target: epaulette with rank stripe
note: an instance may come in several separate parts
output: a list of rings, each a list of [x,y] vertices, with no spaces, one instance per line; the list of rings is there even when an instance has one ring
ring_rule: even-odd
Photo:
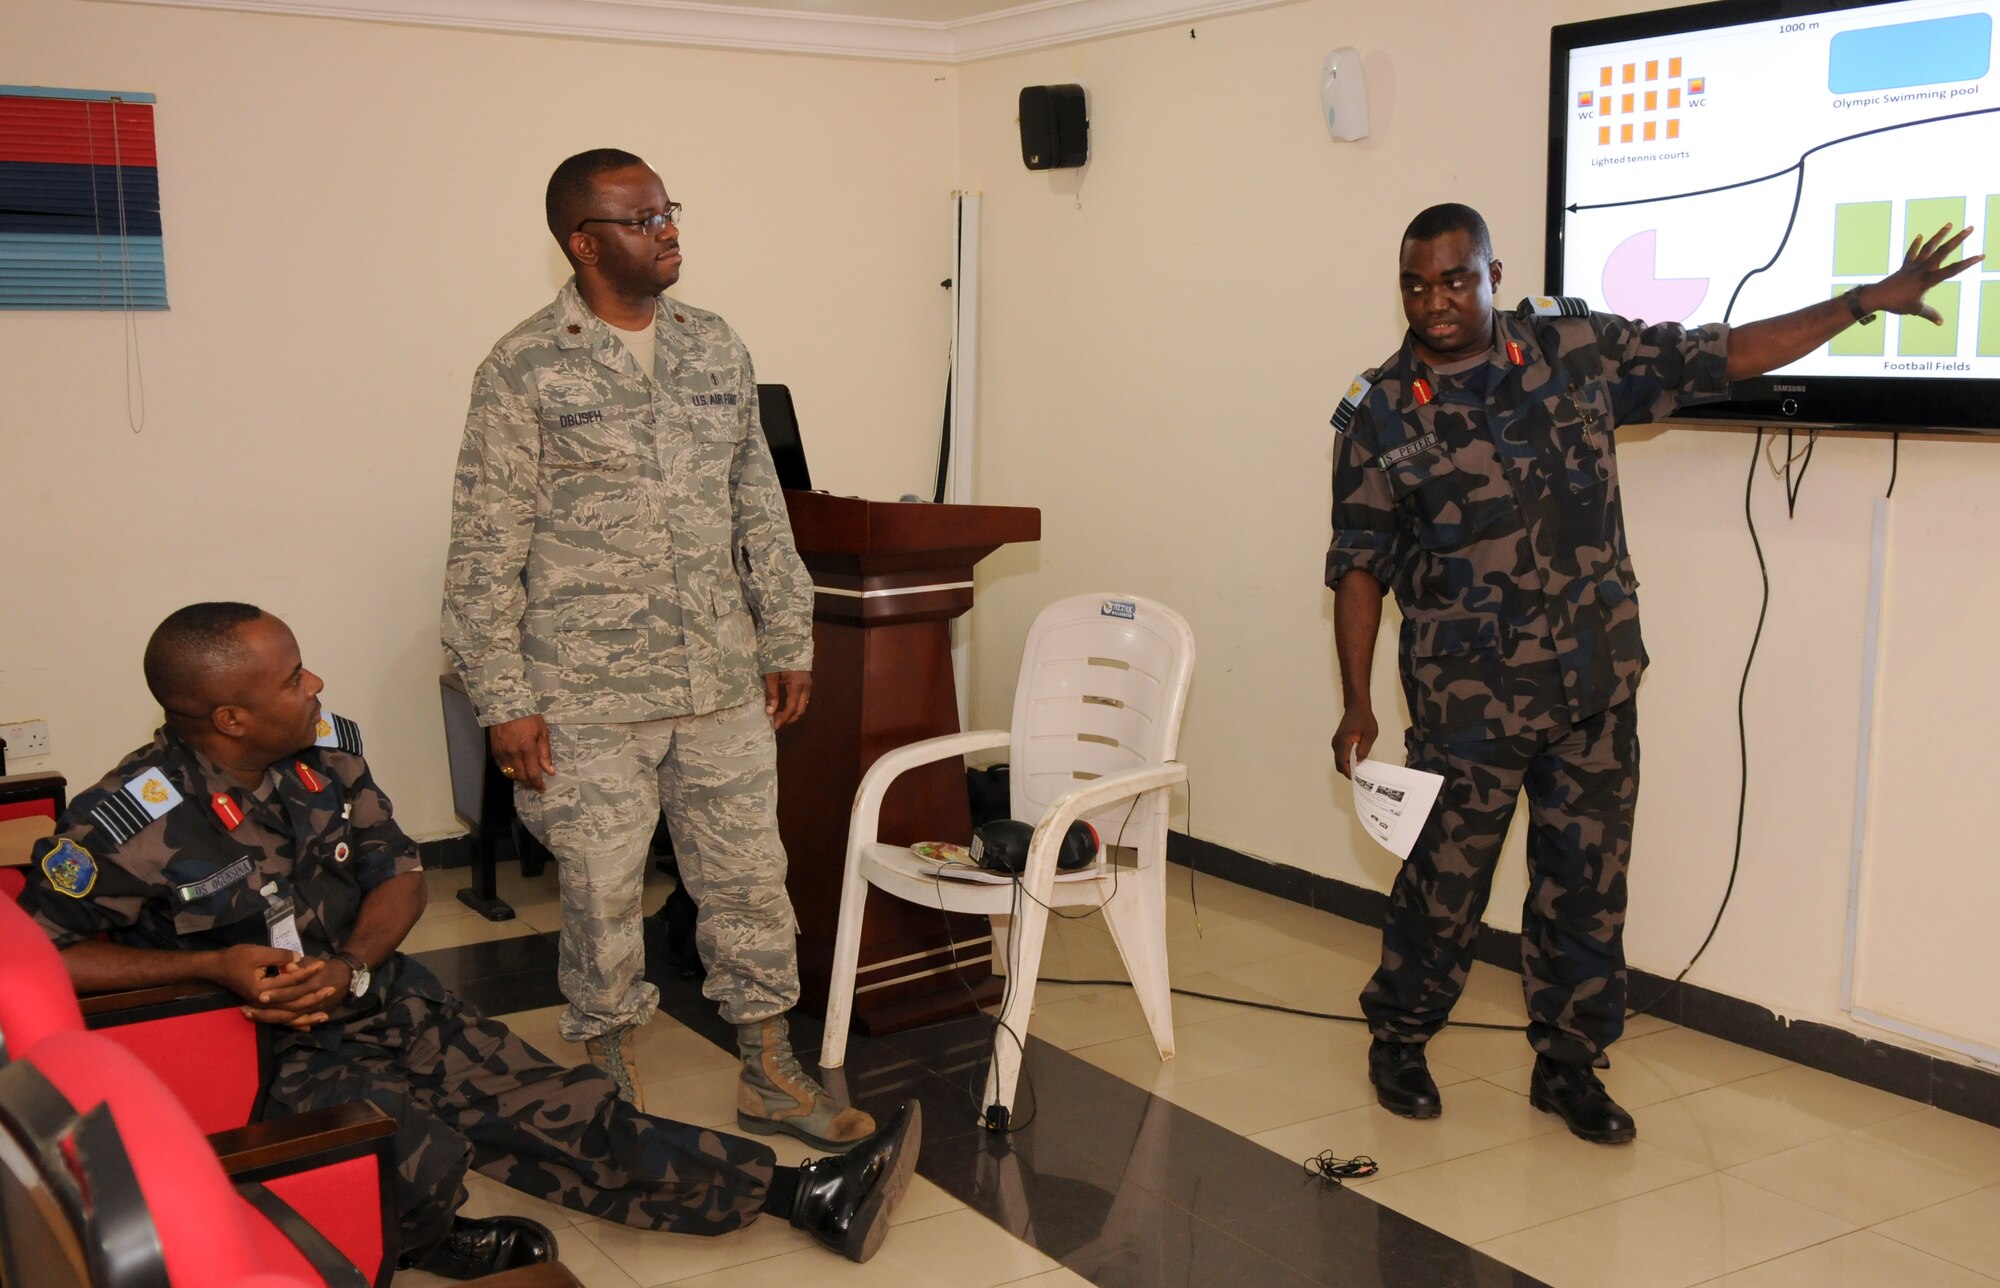
[[[1516,313],[1522,317],[1587,317],[1591,311],[1589,304],[1580,297],[1559,297],[1538,296],[1524,298]]]
[[[159,768],[153,767],[129,780],[118,790],[107,793],[104,799],[89,810],[90,817],[117,845],[123,845],[145,828],[181,803],[182,797]]]
[[[362,755],[362,741],[357,724],[351,720],[331,713],[322,713],[318,726],[315,747],[335,748],[357,756]]]
[[[1372,383],[1363,375],[1355,377],[1333,414],[1330,423],[1337,433],[1345,434],[1352,422],[1354,415],[1372,387]]]

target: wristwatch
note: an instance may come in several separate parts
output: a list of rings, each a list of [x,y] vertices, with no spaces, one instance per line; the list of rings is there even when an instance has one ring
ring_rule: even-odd
[[[334,954],[334,958],[349,966],[351,974],[349,992],[350,998],[359,999],[366,995],[372,983],[372,972],[366,963],[356,955],[343,950]]]
[[[1876,320],[1876,314],[1865,310],[1860,299],[1861,287],[1855,286],[1843,293],[1841,297],[1856,322],[1866,326]]]

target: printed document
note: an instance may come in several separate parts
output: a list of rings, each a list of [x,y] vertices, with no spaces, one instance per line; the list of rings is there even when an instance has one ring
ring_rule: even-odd
[[[1403,860],[1407,858],[1434,804],[1444,779],[1440,775],[1368,759],[1352,768],[1352,785],[1356,815],[1375,840]]]

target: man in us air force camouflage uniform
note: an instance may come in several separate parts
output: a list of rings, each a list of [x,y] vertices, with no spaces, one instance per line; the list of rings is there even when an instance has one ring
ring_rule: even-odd
[[[559,981],[569,1003],[559,1025],[638,1102],[632,1035],[657,1009],[657,988],[645,981],[640,896],[651,835],[664,808],[684,882],[700,909],[695,940],[708,973],[704,989],[735,1028],[743,1064],[737,1118],[746,1131],[788,1132],[823,1148],[842,1148],[874,1130],[869,1115],[841,1103],[804,1072],[790,1049],[786,1015],[798,998],[795,928],[776,823],[776,729],[803,714],[810,692],[812,584],[799,558],[758,416],[751,357],[723,319],[665,296],[680,274],[679,211],[655,172],[632,154],[602,148],[567,159],[549,180],[548,223],[575,272],[553,303],[504,336],[477,373],[456,478],[442,631],[525,822],[558,858],[563,905]]]
[[[698,1234],[724,1234],[769,1211],[852,1257],[874,1251],[915,1159],[921,1122],[907,1109],[843,1157],[781,1168],[761,1143],[638,1113],[596,1067],[564,1068],[448,994],[430,971],[395,950],[425,906],[419,857],[371,776],[353,723],[320,711],[320,680],[305,668],[285,623],[245,604],[195,604],[168,617],[147,646],[146,678],[168,715],[155,740],[74,801],[51,838],[39,843],[23,904],[54,939],[81,991],[200,981],[231,989],[253,1019],[275,1026],[275,1071],[267,1097],[282,1112],[368,1100],[396,1118],[394,1198],[406,1263],[458,1279],[550,1258],[555,1244],[546,1229],[522,1218],[457,1219],[468,1166],[547,1201],[643,1228]]]
[[[1727,394],[1728,383],[1790,364],[1878,309],[1939,319],[1921,294],[1978,259],[1947,263],[1967,233],[1918,242],[1892,277],[1787,315],[1735,327],[1651,325],[1593,312],[1580,300],[1533,298],[1509,316],[1491,307],[1503,271],[1478,212],[1454,203],[1424,210],[1405,232],[1399,259],[1408,338],[1388,363],[1357,378],[1337,411],[1332,526],[1325,581],[1336,591],[1335,628],[1345,711],[1332,743],[1343,774],[1370,751],[1378,733],[1369,681],[1384,588],[1392,589],[1403,615],[1398,662],[1409,711],[1408,765],[1445,777],[1435,808],[1391,891],[1380,967],[1361,996],[1373,1035],[1369,1072],[1384,1108],[1418,1119],[1438,1115],[1442,1100],[1425,1066],[1423,1043],[1443,1026],[1464,985],[1494,868],[1519,795],[1528,793],[1530,890],[1523,910],[1523,970],[1530,1042],[1537,1054],[1530,1099],[1588,1141],[1630,1141],[1636,1128],[1594,1074],[1622,1029],[1626,982],[1621,940],[1638,761],[1634,695],[1646,660],[1619,501],[1614,430]]]

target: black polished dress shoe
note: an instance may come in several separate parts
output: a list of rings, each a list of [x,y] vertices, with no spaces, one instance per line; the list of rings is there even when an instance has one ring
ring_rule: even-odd
[[[1615,1144],[1633,1141],[1637,1132],[1633,1117],[1613,1100],[1592,1068],[1563,1064],[1539,1055],[1531,1079],[1530,1100],[1535,1109],[1559,1115],[1575,1136],[1594,1143]]]
[[[1371,1043],[1369,1054],[1369,1077],[1377,1092],[1378,1102],[1392,1113],[1414,1119],[1427,1119],[1439,1116],[1442,1108],[1440,1093],[1429,1072],[1423,1043],[1388,1043],[1378,1039]]]
[[[791,1225],[806,1232],[823,1245],[858,1263],[874,1256],[889,1228],[889,1214],[907,1189],[916,1164],[921,1138],[921,1104],[911,1101],[898,1108],[879,1129],[839,1156],[808,1160],[800,1166],[797,1196],[790,1218]]]
[[[515,1268],[553,1261],[557,1254],[556,1242],[549,1229],[537,1222],[523,1217],[503,1216],[485,1219],[455,1218],[452,1230],[441,1240],[418,1253],[406,1255],[400,1262],[401,1268],[421,1270],[450,1279],[466,1280]]]

